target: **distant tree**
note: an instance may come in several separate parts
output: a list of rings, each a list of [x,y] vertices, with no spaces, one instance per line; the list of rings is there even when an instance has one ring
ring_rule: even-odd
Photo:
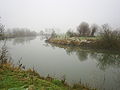
[[[38,34],[34,31],[30,31],[30,29],[24,28],[14,28],[12,29],[8,29],[6,32],[7,36],[14,37],[21,37],[32,36],[36,36]]]
[[[44,33],[42,29],[40,32],[40,35],[43,35]]]
[[[89,24],[85,22],[83,22],[77,27],[77,31],[78,31],[80,36],[89,36],[90,31],[89,26]]]
[[[55,30],[53,30],[51,34],[51,38],[55,38],[57,35],[55,32]]]
[[[91,27],[91,31],[90,36],[94,36],[95,32],[97,31],[98,27],[96,24],[93,24]]]

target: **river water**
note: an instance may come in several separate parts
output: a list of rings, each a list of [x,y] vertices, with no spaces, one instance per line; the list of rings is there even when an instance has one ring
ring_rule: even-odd
[[[17,64],[17,63],[20,59],[22,64],[23,63],[27,68],[33,68],[42,76],[47,76],[48,74],[53,77],[56,78],[61,79],[64,77],[69,84],[81,83],[85,85],[89,86],[93,88],[97,88],[99,90],[120,90],[120,55],[112,52],[106,52],[89,50],[83,49],[76,47],[74,47],[59,45],[50,44],[45,42],[45,38],[43,37],[27,37],[25,38],[18,38],[8,39],[7,42],[7,46],[10,54],[15,63]]]

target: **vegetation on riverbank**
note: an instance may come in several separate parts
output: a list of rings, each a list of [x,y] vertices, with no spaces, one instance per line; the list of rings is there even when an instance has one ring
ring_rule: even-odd
[[[60,82],[62,81],[56,80],[55,79],[50,81],[45,80],[47,79],[51,80],[50,79],[49,77],[45,79],[41,78],[38,73],[37,74],[34,70],[28,69],[30,70],[23,70],[18,67],[11,66],[13,65],[11,63],[8,63],[0,65],[1,69],[0,67],[0,89],[3,90],[27,90],[25,89],[32,90],[67,90],[70,88],[66,86],[63,86],[65,85]]]
[[[108,25],[107,24],[103,25],[101,29],[102,31],[97,34],[99,35],[94,36],[94,34],[97,28],[95,26],[94,28],[91,32],[90,34],[90,30],[88,28],[88,24],[84,24],[86,25],[84,27],[83,22],[81,27],[81,24],[78,30],[79,30],[79,33],[74,33],[69,31],[66,33],[64,38],[60,38],[62,37],[58,35],[50,35],[52,36],[48,39],[46,41],[50,43],[60,44],[65,45],[78,46],[83,47],[96,49],[111,50],[115,50],[120,51],[120,32],[119,30],[115,30],[111,29],[112,28]]]
[[[93,90],[86,87],[83,86],[85,85],[77,84],[73,85],[73,87],[68,86],[65,82],[62,81],[64,80],[59,80],[52,78],[48,76],[45,78],[40,76],[36,71],[31,69],[26,70],[19,68],[21,67],[15,66],[11,63],[9,62],[2,64],[0,64],[0,90],[27,90],[25,89],[32,90]]]
[[[90,37],[85,38],[87,37],[83,38],[85,37],[72,37],[68,38],[51,38],[47,40],[46,41],[50,43],[52,43],[64,45],[77,46],[90,47],[96,42],[96,38],[95,37],[91,38],[92,37],[88,38]]]

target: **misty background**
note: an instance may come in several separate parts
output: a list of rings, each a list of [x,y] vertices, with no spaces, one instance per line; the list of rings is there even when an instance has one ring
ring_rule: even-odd
[[[28,28],[32,30],[34,30],[38,32],[46,28],[52,28],[60,30],[61,32],[65,32],[70,28],[74,29],[83,21],[85,21],[89,23],[89,24],[93,24],[95,23],[99,25],[101,25],[107,23],[111,25],[113,27],[118,28],[120,25],[120,0],[0,0],[0,13],[1,21],[5,26],[7,28],[12,28],[16,27],[21,28]]]

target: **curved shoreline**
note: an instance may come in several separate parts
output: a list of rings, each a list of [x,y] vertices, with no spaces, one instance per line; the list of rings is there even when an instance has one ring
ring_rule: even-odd
[[[8,89],[14,90],[12,89],[17,90],[97,90],[95,89],[91,89],[86,86],[79,83],[78,84],[74,84],[73,87],[69,86],[64,80],[60,80],[53,78],[48,75],[47,77],[42,77],[34,70],[30,69],[26,70],[21,67],[17,66],[14,66],[12,63],[8,62],[7,63],[1,64],[0,65],[1,69],[0,67],[0,87],[1,85],[0,89],[5,90],[10,90]]]
[[[51,38],[47,40],[45,41],[47,42],[57,44],[65,45],[74,46],[87,47],[88,47],[88,48],[93,46],[96,42],[96,40],[90,39],[81,40],[79,39],[72,39],[68,38],[64,39]]]
[[[96,50],[99,51],[112,52],[119,53],[120,52],[119,48],[115,49],[111,47],[112,48],[105,48],[103,47],[104,45],[103,41],[102,43],[101,40],[96,38],[94,39],[90,39],[89,37],[85,39],[79,39],[75,37],[74,39],[68,38],[61,38],[63,39],[57,38],[50,38],[46,40],[45,41],[45,42],[54,44],[58,45],[62,45],[78,47],[80,48],[87,49],[95,50],[96,52]]]

